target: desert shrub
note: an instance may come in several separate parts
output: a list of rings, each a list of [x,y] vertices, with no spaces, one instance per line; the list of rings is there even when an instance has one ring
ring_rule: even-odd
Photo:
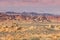
[[[23,27],[19,27],[18,29],[17,27],[17,30],[21,30],[22,28]]]
[[[21,40],[28,40],[24,38],[24,39]]]
[[[55,28],[55,26],[53,25],[51,25],[51,28]]]
[[[41,40],[37,37],[33,37],[33,38],[30,39],[32,40]]]

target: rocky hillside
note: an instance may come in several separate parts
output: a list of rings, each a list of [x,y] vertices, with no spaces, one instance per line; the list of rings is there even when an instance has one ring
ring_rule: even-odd
[[[59,19],[60,21],[60,16],[55,15],[46,13],[36,13],[32,12],[30,13],[26,12],[20,13],[10,12],[6,12],[4,13],[0,13],[0,21],[11,20],[17,20],[24,21],[28,21],[41,22],[60,22]]]

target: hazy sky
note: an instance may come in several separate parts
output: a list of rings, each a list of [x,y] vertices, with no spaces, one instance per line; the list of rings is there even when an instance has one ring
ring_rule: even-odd
[[[60,14],[60,0],[0,0],[0,11],[9,11],[22,12],[24,11],[29,12],[42,12],[49,13]]]

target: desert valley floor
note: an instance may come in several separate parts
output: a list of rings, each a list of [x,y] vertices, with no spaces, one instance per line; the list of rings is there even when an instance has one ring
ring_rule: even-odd
[[[58,17],[56,18],[55,17],[55,16],[48,15],[48,17],[44,16],[45,17],[38,15],[39,16],[35,16],[35,15],[31,17],[32,16],[29,16],[25,15],[25,14],[21,16],[22,15],[13,15],[1,14],[0,12],[0,40],[60,40],[60,21],[59,20],[60,20],[60,16]],[[57,22],[57,18],[58,18],[58,20]],[[29,13],[29,15],[30,15],[30,14]],[[52,19],[53,18],[55,19]]]

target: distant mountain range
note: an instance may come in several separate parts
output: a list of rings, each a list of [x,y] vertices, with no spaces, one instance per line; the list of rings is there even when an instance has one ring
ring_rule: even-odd
[[[47,13],[41,13],[29,12],[24,12],[20,13],[12,12],[0,12],[0,20],[7,20],[7,19],[11,20],[15,19],[13,20],[19,20],[17,19],[22,20],[20,19],[25,20],[31,20],[35,22],[60,22],[60,16],[59,15],[55,15]]]

